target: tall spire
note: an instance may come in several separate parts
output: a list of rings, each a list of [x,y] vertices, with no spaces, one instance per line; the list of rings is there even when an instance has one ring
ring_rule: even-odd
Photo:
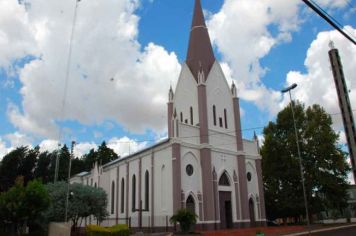
[[[195,5],[189,42],[189,46],[186,61],[186,63],[190,69],[196,80],[198,80],[198,74],[202,68],[204,73],[207,77],[214,62],[215,58],[211,44],[202,9],[200,0],[195,0]]]

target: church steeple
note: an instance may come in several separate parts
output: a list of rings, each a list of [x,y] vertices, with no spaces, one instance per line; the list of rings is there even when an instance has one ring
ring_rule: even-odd
[[[196,80],[198,80],[198,73],[200,72],[201,68],[206,76],[206,78],[209,73],[212,66],[215,61],[215,58],[211,44],[210,38],[208,32],[205,22],[200,0],[195,0],[195,5],[189,42],[189,46],[187,55],[186,62]]]

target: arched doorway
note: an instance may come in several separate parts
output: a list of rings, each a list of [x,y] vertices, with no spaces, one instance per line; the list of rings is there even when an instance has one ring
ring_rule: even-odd
[[[231,191],[224,190],[227,188],[228,190],[231,185],[227,174],[226,170],[221,176],[219,180],[219,189],[220,187],[219,194],[219,198],[220,218],[221,228],[232,228],[233,226],[232,210]]]
[[[249,205],[250,221],[251,227],[256,226],[255,215],[255,211],[254,202],[252,198],[250,198],[249,201]]]
[[[191,212],[195,213],[195,203],[194,199],[190,194],[186,201],[186,209],[191,211]]]

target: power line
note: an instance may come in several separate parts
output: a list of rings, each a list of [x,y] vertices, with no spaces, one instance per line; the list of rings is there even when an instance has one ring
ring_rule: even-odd
[[[312,4],[310,1],[306,0],[302,0],[303,2],[313,10],[320,16],[325,20],[332,26],[348,39],[355,45],[356,45],[356,41],[342,29],[339,25],[342,25],[336,21],[337,22],[335,22],[327,16],[329,15],[324,13],[326,12],[319,6],[315,3],[313,2]]]

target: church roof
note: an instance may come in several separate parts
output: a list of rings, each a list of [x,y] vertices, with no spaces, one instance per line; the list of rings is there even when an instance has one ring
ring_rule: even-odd
[[[195,0],[194,14],[193,17],[190,35],[188,52],[187,53],[186,64],[187,64],[196,80],[198,80],[198,73],[201,68],[204,72],[205,76],[207,76],[212,66],[215,61],[215,57],[213,51],[209,35],[208,30],[206,26],[200,0]]]

